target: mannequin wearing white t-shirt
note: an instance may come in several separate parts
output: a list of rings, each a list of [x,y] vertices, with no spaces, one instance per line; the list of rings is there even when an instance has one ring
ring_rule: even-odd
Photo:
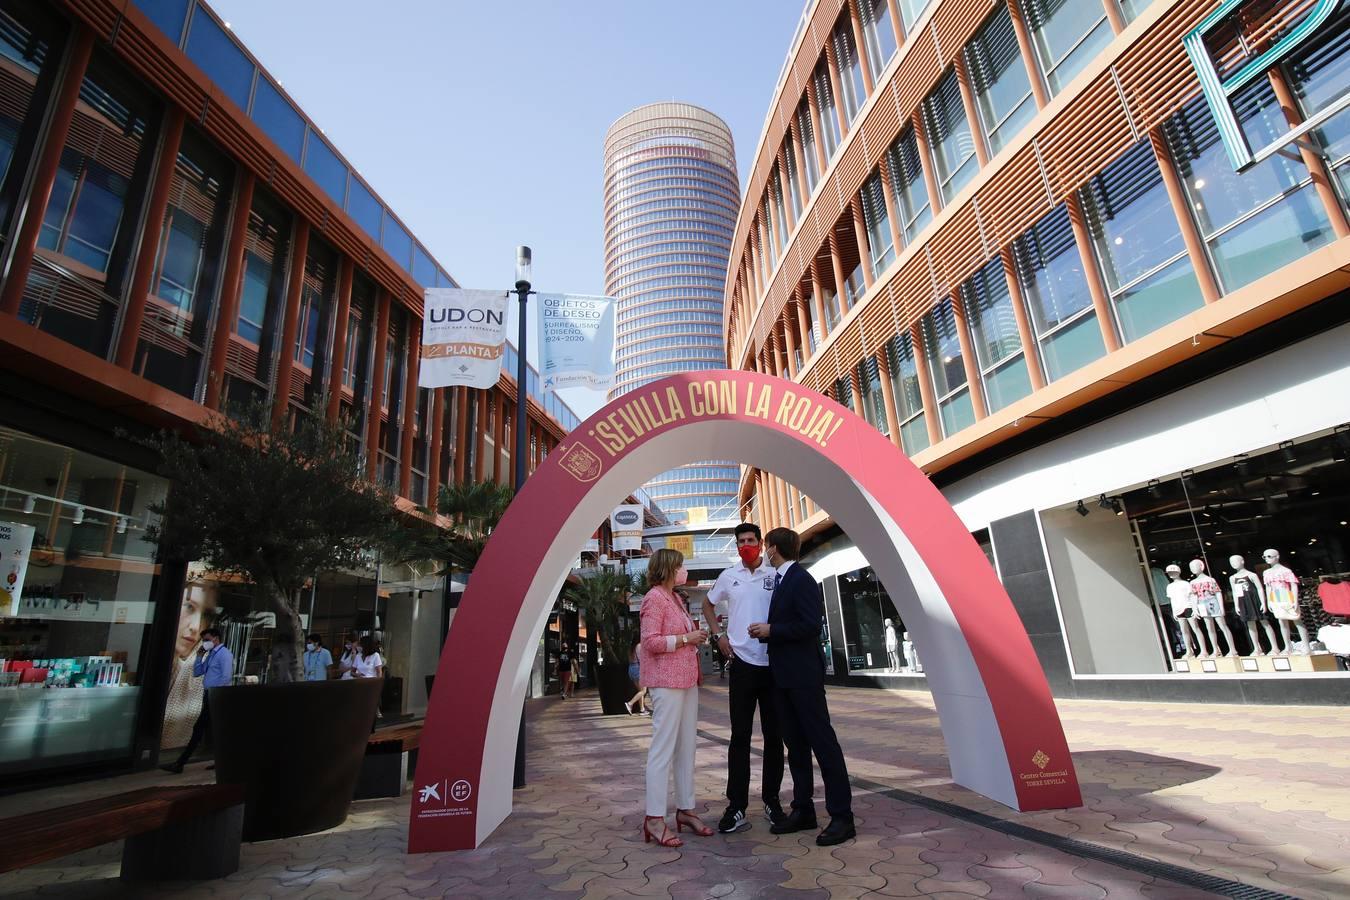
[[[909,661],[910,666],[913,672],[920,673],[924,671],[913,643],[910,638],[909,632],[903,632],[902,647],[905,658]]]
[[[1206,573],[1204,561],[1195,558],[1188,564],[1193,577],[1190,583],[1193,604],[1197,615],[1203,616],[1209,637],[1214,649],[1214,655],[1218,655],[1218,644],[1216,628],[1224,633],[1228,649],[1226,656],[1233,657],[1237,656],[1232,633],[1224,616],[1222,591],[1217,581]]]
[[[1169,580],[1167,594],[1173,615],[1179,625],[1182,641],[1185,648],[1183,658],[1194,658],[1197,654],[1202,657],[1207,657],[1212,655],[1200,618],[1195,612],[1191,599],[1191,585],[1181,577],[1181,568],[1177,565],[1173,564],[1166,567],[1166,574]],[[1192,638],[1196,649],[1192,649]]]
[[[1261,575],[1266,590],[1268,607],[1279,624],[1284,643],[1284,653],[1295,652],[1301,655],[1310,655],[1310,635],[1301,617],[1298,579],[1291,570],[1280,562],[1280,553],[1274,549],[1268,549],[1262,552],[1262,559],[1269,566]],[[1296,649],[1292,646],[1291,624],[1297,627],[1300,643]]]
[[[1245,622],[1251,642],[1253,656],[1264,656],[1268,654],[1263,650],[1258,635],[1258,621],[1264,629],[1272,653],[1278,652],[1279,648],[1274,630],[1269,620],[1266,595],[1261,578],[1246,568],[1244,556],[1234,555],[1228,559],[1234,572],[1230,579],[1230,591],[1236,612]],[[1255,610],[1259,610],[1259,616],[1253,617]],[[1255,596],[1246,597],[1249,592]]]
[[[885,648],[888,660],[888,672],[897,673],[901,671],[901,664],[899,656],[899,643],[892,619],[884,619],[885,641]]]

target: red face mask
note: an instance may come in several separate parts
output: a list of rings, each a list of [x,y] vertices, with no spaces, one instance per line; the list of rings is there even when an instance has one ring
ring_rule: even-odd
[[[759,558],[761,554],[761,547],[753,545],[743,545],[738,547],[738,554],[745,565],[749,566],[755,563]]]

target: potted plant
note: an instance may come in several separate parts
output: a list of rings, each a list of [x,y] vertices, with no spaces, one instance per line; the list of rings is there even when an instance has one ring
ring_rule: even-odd
[[[166,501],[154,510],[162,519],[147,531],[166,559],[201,561],[210,571],[239,576],[253,587],[258,607],[269,608],[277,617],[265,686],[213,687],[210,697],[218,782],[246,785],[244,835],[248,841],[302,834],[333,827],[345,820],[380,696],[380,680],[302,681],[301,646],[304,638],[299,601],[302,587],[317,573],[362,566],[370,550],[390,541],[403,527],[389,492],[361,477],[364,467],[343,423],[327,421],[321,413],[327,404],[315,403],[316,413],[300,413],[291,426],[274,420],[265,403],[236,408],[186,437],[166,430],[142,441],[160,454],[160,471],[173,484]]]
[[[564,596],[585,613],[588,630],[597,633],[604,660],[598,668],[597,681],[604,715],[626,714],[625,703],[635,691],[627,674],[631,647],[639,638],[639,618],[628,610],[628,601],[634,583],[627,574],[602,570],[582,577],[580,583],[567,588]]]

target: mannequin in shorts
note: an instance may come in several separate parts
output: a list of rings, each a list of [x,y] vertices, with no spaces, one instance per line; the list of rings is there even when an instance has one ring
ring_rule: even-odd
[[[1306,626],[1302,621],[1298,594],[1299,588],[1298,579],[1289,568],[1280,563],[1280,553],[1274,549],[1267,549],[1262,554],[1262,559],[1269,567],[1263,573],[1268,608],[1279,624],[1284,643],[1284,653],[1291,653],[1291,624],[1296,626],[1299,633],[1300,644],[1295,652],[1308,656],[1310,637]]]
[[[1264,656],[1268,654],[1262,648],[1258,635],[1258,623],[1263,627],[1272,653],[1278,652],[1279,646],[1268,613],[1266,595],[1260,578],[1246,568],[1244,557],[1234,554],[1228,560],[1235,573],[1228,579],[1236,611],[1245,623],[1251,642],[1253,656]]]
[[[1169,580],[1167,594],[1174,618],[1177,620],[1185,650],[1183,658],[1194,658],[1197,654],[1192,648],[1192,639],[1200,657],[1212,656],[1210,646],[1206,641],[1205,633],[1199,617],[1195,612],[1192,601],[1190,583],[1181,578],[1181,568],[1174,563],[1166,567],[1166,574]]]
[[[1203,617],[1210,641],[1214,648],[1214,655],[1218,656],[1218,643],[1216,629],[1223,632],[1229,650],[1224,656],[1234,657],[1238,655],[1235,649],[1233,636],[1224,616],[1223,596],[1218,582],[1205,572],[1205,563],[1199,559],[1194,559],[1189,564],[1189,569],[1194,577],[1190,580],[1192,600],[1197,615]]]

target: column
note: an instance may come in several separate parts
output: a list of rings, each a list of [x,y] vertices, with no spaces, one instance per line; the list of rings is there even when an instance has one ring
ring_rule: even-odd
[[[1102,4],[1104,8],[1106,15],[1114,34],[1119,34],[1125,29],[1126,25],[1122,12],[1116,4],[1115,0],[1102,0]]]
[[[970,84],[964,54],[957,54],[955,69],[965,114],[969,123],[975,147],[977,161],[980,168],[984,168],[988,164],[989,154],[985,144],[983,129],[976,109],[973,90]],[[1110,4],[1113,0],[1104,0]]]
[[[858,368],[856,363],[850,369],[846,376],[850,385],[851,391],[851,403],[853,412],[861,418],[866,419],[865,409],[862,396],[861,383],[858,374]]]
[[[803,211],[808,210],[812,188],[808,183],[804,152],[800,132],[800,126],[794,109],[794,119],[789,135],[790,152],[795,154],[798,176],[797,180],[800,203]]]
[[[502,484],[513,484],[512,474],[508,472],[506,423],[510,414],[508,401],[503,391],[498,390],[496,400],[494,431],[494,445],[496,453],[494,476],[496,482]]]
[[[910,327],[911,340],[915,349],[915,363],[930,445],[937,445],[943,438],[939,412],[926,357],[920,328],[915,324]]]
[[[1108,353],[1118,350],[1121,345],[1117,335],[1109,299],[1103,286],[1103,281],[1087,229],[1078,195],[1073,192],[1066,197],[1065,201],[1090,294],[1095,308],[1105,347]]]
[[[793,330],[794,326],[793,317],[790,313],[782,321],[785,348],[787,359],[787,370],[790,378],[795,380],[798,370],[796,356],[797,345]]]
[[[432,423],[430,450],[430,462],[428,474],[426,506],[432,510],[436,509],[436,499],[440,483],[441,461],[443,442],[443,431],[445,427],[445,388],[432,389],[431,400],[432,409],[431,413]]]
[[[911,118],[911,126],[914,130],[917,148],[930,205],[934,216],[941,210],[944,205],[933,167],[933,163],[920,111],[916,109]]]
[[[802,358],[804,363],[809,360],[812,354],[809,333],[811,327],[805,304],[799,296],[796,305],[796,309],[798,321],[798,331],[802,353]]]
[[[309,223],[303,218],[297,216],[292,244],[291,261],[283,319],[283,325],[274,380],[274,397],[273,420],[274,426],[280,423],[288,408],[290,380],[293,368],[299,313],[307,256],[307,249],[310,230]],[[377,409],[380,395],[376,393]],[[386,311],[385,325],[387,329],[388,320]],[[383,368],[383,356],[379,365]]]
[[[849,201],[849,208],[851,213],[859,255],[864,284],[864,292],[868,291],[872,286],[874,278],[872,267],[870,240],[867,233],[865,217],[860,198],[856,195]]]
[[[256,179],[252,172],[240,165],[238,172],[231,223],[225,250],[225,261],[217,312],[212,335],[204,405],[209,409],[220,409],[229,340],[237,318],[249,218]]]
[[[340,259],[338,286],[338,304],[334,321],[334,337],[330,366],[327,417],[330,422],[336,422],[339,416],[343,382],[343,372],[347,355],[348,326],[350,315],[351,296],[354,277],[354,264],[351,258],[343,254]]]
[[[147,299],[158,253],[159,243],[186,117],[181,108],[171,105],[165,114],[162,133],[144,216],[138,255],[134,263],[129,287],[125,296],[115,358],[116,365],[125,369],[133,369]]]
[[[1337,238],[1350,237],[1350,223],[1332,185],[1332,177],[1321,155],[1309,149],[1306,141],[1300,141],[1297,145],[1299,154],[1311,173],[1314,188],[1322,202]],[[1279,68],[1272,68],[1268,74],[1274,93],[1289,125],[1293,128],[1303,124],[1303,118],[1299,113],[1296,99],[1287,81]],[[1109,4],[1113,0],[1102,0]]]
[[[889,437],[896,446],[903,448],[900,435],[898,416],[888,357],[883,349],[876,354]]]
[[[791,180],[788,176],[787,155],[790,151],[788,144],[791,140],[790,131],[786,134],[784,143],[780,146],[777,157],[779,176],[779,183],[784,193],[783,202],[783,208],[786,219],[785,226],[785,239],[791,235],[796,226],[796,218],[793,201],[790,193],[792,189]]]
[[[382,398],[384,391],[384,373],[387,354],[387,339],[392,300],[389,293],[381,288],[378,292],[376,303],[376,317],[374,333],[374,355],[370,380],[370,392],[366,415],[366,479],[372,481],[376,480],[379,452],[379,442],[382,412]],[[300,220],[305,229],[307,240],[307,224]]]
[[[490,394],[493,389],[478,390],[477,403],[477,415],[475,425],[475,436],[474,473],[473,480],[478,483],[485,479],[486,436],[489,417]]]
[[[904,245],[900,231],[899,208],[890,171],[889,154],[883,154],[879,162],[878,172],[881,183],[893,246],[894,256],[898,258]]]
[[[823,146],[823,139],[821,129],[821,116],[817,99],[815,95],[814,73],[810,77],[810,84],[806,92],[808,100],[808,111],[815,137],[814,146],[818,164],[818,168],[821,181],[825,178],[828,162]]]
[[[1029,379],[1033,391],[1043,388],[1046,383],[1038,352],[1038,347],[1025,302],[1011,247],[1004,247],[1000,252],[1000,257],[1019,335],[1028,369]]]
[[[834,106],[839,125],[840,141],[841,147],[849,132],[849,124],[846,115],[843,93],[841,89],[842,77],[838,67],[838,63],[831,34],[825,40],[827,71],[835,101]]]
[[[867,96],[871,96],[875,88],[875,83],[871,73],[871,68],[868,49],[866,43],[865,34],[858,7],[858,0],[848,0],[847,3],[856,47],[859,57],[860,68]]]
[[[455,461],[454,478],[456,484],[464,484],[468,479],[466,466],[469,453],[469,434],[468,427],[470,403],[470,388],[462,386],[453,389],[455,393],[456,413]]]
[[[843,271],[841,257],[838,246],[838,239],[833,227],[828,236],[828,240],[831,257],[831,261],[835,283],[835,289],[839,299],[841,320],[846,315],[851,306],[851,301],[846,290],[846,278]]]
[[[895,36],[897,48],[902,47],[905,41],[904,26],[897,0],[886,0],[887,5],[891,22]]]
[[[421,322],[409,316],[409,323],[405,356],[404,398],[402,414],[399,480],[399,494],[406,498],[411,498],[411,469],[414,440],[414,430],[417,418],[417,381],[416,360],[418,356],[417,349],[420,342]],[[422,427],[427,428],[427,422],[423,421]]]
[[[10,257],[11,261],[0,296],[0,312],[12,315],[18,314],[46,210],[52,191],[93,47],[93,34],[88,28],[76,23],[72,28],[61,81],[52,100],[47,134],[36,154],[33,181],[26,203],[26,209],[16,228]]]
[[[816,322],[819,326],[818,333],[819,340],[823,342],[827,335],[827,321],[823,297],[823,282],[820,277],[818,260],[813,257],[810,266],[810,271],[813,295],[813,300]]]
[[[763,470],[757,470],[754,475],[755,487],[755,495],[758,501],[759,522],[762,530],[766,532],[773,527],[769,520],[767,496],[765,489]]]
[[[987,414],[987,408],[983,395],[983,388],[978,359],[976,357],[974,343],[971,337],[965,309],[960,294],[956,293],[951,298],[958,338],[961,349],[964,369],[976,421],[984,418]]]
[[[1044,108],[1050,99],[1040,71],[1030,34],[1022,14],[1019,0],[1007,0],[1011,21],[1019,48],[1021,57],[1028,74],[1034,101],[1038,109]],[[1103,0],[1108,3],[1112,0]]]
[[[1191,214],[1180,177],[1177,172],[1161,127],[1156,127],[1149,132],[1149,138],[1173,212],[1178,222],[1191,266],[1197,278],[1204,302],[1209,305],[1218,301],[1222,293],[1215,278],[1206,254],[1203,240]]]

